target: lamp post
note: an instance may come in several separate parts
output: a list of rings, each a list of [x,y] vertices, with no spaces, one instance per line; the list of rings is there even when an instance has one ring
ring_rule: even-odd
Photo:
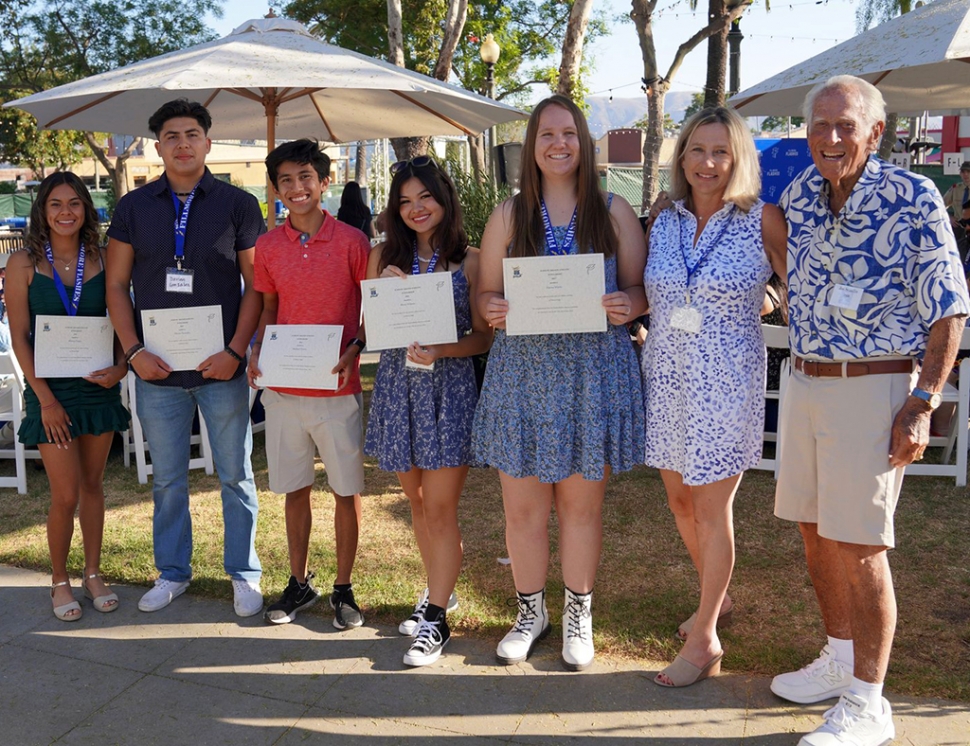
[[[729,95],[734,96],[740,89],[740,78],[741,42],[744,37],[740,29],[740,17],[731,23],[732,24],[727,36],[727,40],[729,47],[729,56],[730,78]]]
[[[490,32],[480,46],[480,56],[486,67],[486,94],[489,98],[495,99],[494,67],[499,59],[501,50]],[[488,167],[492,170],[493,164],[492,150],[495,145],[495,130],[494,126],[488,129],[488,143],[486,151],[488,155],[487,162]]]

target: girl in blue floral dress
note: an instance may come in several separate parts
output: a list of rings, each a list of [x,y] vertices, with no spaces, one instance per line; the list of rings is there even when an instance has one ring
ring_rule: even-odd
[[[429,581],[411,617],[399,626],[400,633],[414,637],[403,663],[417,667],[435,662],[451,636],[444,613],[458,605],[453,593],[461,566],[462,551],[457,508],[469,467],[471,428],[478,395],[472,357],[486,352],[493,335],[470,301],[475,292],[478,272],[478,248],[468,247],[455,187],[446,173],[427,155],[394,165],[389,197],[387,240],[370,253],[367,278],[396,277],[405,281],[410,274],[451,272],[458,342],[424,346],[417,340],[406,349],[382,351],[370,408],[364,452],[377,458],[380,469],[396,472],[411,505],[413,529]]]
[[[644,429],[640,378],[636,356],[624,324],[645,312],[646,300],[642,280],[645,257],[644,235],[632,210],[624,200],[600,192],[592,143],[584,117],[570,99],[555,95],[537,104],[528,123],[522,157],[521,192],[494,210],[482,239],[481,288],[477,301],[485,319],[497,329],[473,429],[473,458],[499,469],[506,517],[506,538],[517,594],[518,615],[514,626],[497,647],[497,658],[507,664],[525,660],[550,629],[545,599],[549,552],[548,521],[554,504],[560,528],[560,551],[565,592],[562,657],[567,669],[580,670],[590,666],[594,656],[591,616],[592,590],[602,542],[602,505],[609,473],[629,470],[641,460]],[[609,323],[604,332],[507,336],[504,329],[510,302],[505,299],[503,264],[504,258],[580,253],[600,253],[604,258],[605,292],[601,300]]]

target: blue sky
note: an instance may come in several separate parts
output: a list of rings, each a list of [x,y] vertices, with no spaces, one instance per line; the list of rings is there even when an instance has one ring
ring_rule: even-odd
[[[773,0],[771,12],[765,11],[764,0],[755,0],[755,5],[745,12],[741,25],[743,33],[741,87],[748,87],[799,62],[810,58],[855,35],[855,16],[856,0]],[[636,32],[632,23],[611,22],[612,34],[591,46],[595,69],[588,82],[591,93],[621,97],[638,97],[642,65]],[[655,26],[655,40],[661,73],[666,73],[679,45],[703,25],[705,2],[700,0],[698,12],[690,12],[688,0],[660,0]],[[227,34],[244,20],[265,15],[270,4],[262,0],[232,0],[226,3],[223,19],[209,19],[210,25],[221,35]],[[700,91],[705,80],[706,44],[702,43],[687,58],[674,79],[673,90]],[[605,7],[611,19],[630,13],[630,0],[596,0],[597,7]],[[545,92],[539,91],[536,98],[542,97]]]

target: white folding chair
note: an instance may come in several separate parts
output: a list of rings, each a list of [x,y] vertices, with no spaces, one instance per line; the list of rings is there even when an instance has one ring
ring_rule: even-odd
[[[148,447],[140,421],[137,415],[137,400],[134,374],[128,374],[127,379],[127,389],[129,408],[131,415],[131,447],[134,452],[139,483],[143,484],[147,483],[148,476],[153,473],[152,465],[147,461]],[[189,460],[189,469],[204,468],[206,473],[210,475],[214,473],[214,468],[207,428],[204,418],[199,410],[200,433],[191,437],[190,444],[199,446],[200,456]],[[128,449],[128,437],[124,446]]]
[[[931,437],[929,447],[944,447],[943,455],[940,464],[915,463],[906,467],[906,475],[915,475],[953,476],[957,486],[967,486],[968,449],[970,442],[968,435],[968,425],[970,425],[970,358],[960,361],[958,383],[956,389],[949,383],[945,385],[942,394],[943,402],[956,403],[956,409],[951,419],[947,437]],[[970,350],[970,327],[963,331],[959,350],[964,351]],[[956,459],[954,464],[949,463],[955,449]]]
[[[767,348],[789,350],[788,327],[762,324],[761,328],[765,342]],[[762,458],[755,469],[772,471],[776,480],[780,464],[781,442],[778,432],[764,431],[764,442],[775,442],[775,453],[773,458]],[[780,370],[780,384],[778,390],[766,389],[765,398],[778,401],[778,419],[780,424],[781,407],[788,381],[790,370],[790,360],[784,360]]]
[[[15,459],[15,477],[0,477],[0,487],[15,487],[20,494],[27,494],[26,473],[26,458],[41,458],[38,449],[26,449],[17,436],[24,414],[24,382],[22,370],[12,351],[0,353],[0,391],[10,391],[10,406],[0,411],[0,420],[13,422],[14,441],[11,446],[0,448],[0,458]]]

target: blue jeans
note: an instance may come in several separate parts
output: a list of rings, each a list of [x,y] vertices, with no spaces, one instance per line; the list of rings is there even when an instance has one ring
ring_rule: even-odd
[[[155,385],[136,378],[137,413],[144,430],[152,460],[154,509],[153,528],[155,564],[163,580],[184,581],[191,579],[192,528],[189,510],[188,472],[191,431],[196,405],[200,408],[208,430],[214,465],[220,478],[224,525],[224,568],[231,578],[258,582],[261,576],[261,566],[254,547],[258,506],[251,462],[252,441],[246,377],[242,376],[230,381],[220,381],[189,389]]]

